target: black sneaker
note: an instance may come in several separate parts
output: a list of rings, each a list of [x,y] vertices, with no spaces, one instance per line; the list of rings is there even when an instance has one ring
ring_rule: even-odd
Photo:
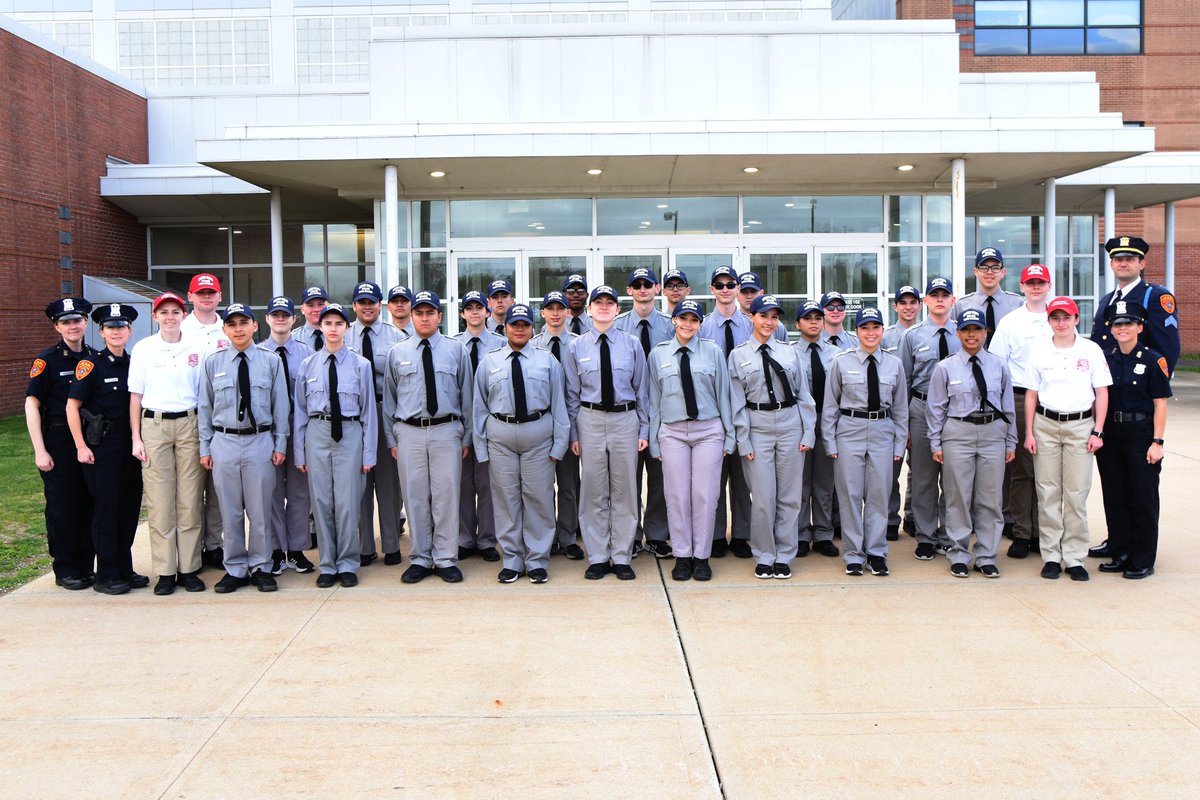
[[[658,540],[648,540],[645,549],[650,552],[658,559],[670,559],[674,558],[673,551],[666,541]]]
[[[278,590],[278,585],[274,576],[260,569],[253,572],[250,577],[250,582],[257,587],[260,592],[273,592]]]
[[[134,572],[130,572],[121,576],[122,580],[130,585],[131,589],[139,589],[148,587],[150,583],[150,579],[146,576]]]
[[[809,554],[811,546],[810,542],[802,541],[797,543],[797,549],[796,558],[804,558]]]
[[[528,576],[531,583],[538,584],[542,584],[548,582],[548,573],[546,569],[542,568],[535,568],[528,571]]]
[[[693,564],[692,576],[695,581],[709,581],[712,577],[712,570],[708,558],[703,559],[694,559]]]
[[[630,555],[631,558],[636,558],[642,551],[646,549],[640,540],[638,540],[633,542]]]
[[[401,564],[403,560],[401,552],[398,550],[392,553],[385,553],[383,563],[388,566]]]
[[[458,583],[463,581],[463,575],[460,569],[456,566],[449,566],[447,567],[435,567],[434,571],[445,583]]]
[[[585,579],[592,580],[598,580],[603,578],[612,571],[610,565],[606,562],[600,562],[602,563],[590,564],[585,571],[584,575]]]
[[[672,579],[678,581],[685,581],[691,578],[693,574],[693,558],[682,557],[676,559],[676,563],[673,568],[671,574]]]
[[[860,563],[848,563],[845,568],[845,574],[849,576],[859,577],[863,576],[863,565]]]
[[[636,574],[631,566],[627,564],[614,564],[612,570],[618,580],[627,581],[636,579]]]
[[[577,543],[573,543],[566,546],[563,550],[563,555],[569,560],[584,560],[586,556],[582,548]]]
[[[711,558],[724,558],[728,550],[728,542],[723,538],[718,538],[713,540],[711,551]]]
[[[197,573],[182,573],[177,576],[177,584],[184,586],[186,592],[192,593],[205,591],[207,587],[204,582],[200,579]]]
[[[378,559],[378,553],[371,553],[360,556],[360,567],[364,568],[369,566]]]
[[[981,565],[975,564],[973,569],[988,578],[1000,578],[1000,573],[997,567],[992,564]]]
[[[952,565],[951,566],[950,571],[951,575],[957,578],[965,578],[969,577],[969,571],[966,564],[957,563]]]
[[[1023,559],[1027,557],[1030,551],[1030,541],[1026,539],[1014,539],[1009,547],[1007,551],[1007,557],[1015,559]]]
[[[821,540],[813,543],[812,548],[813,551],[827,557],[838,557],[840,554],[839,548],[830,540]]]
[[[906,518],[902,524],[903,531],[910,536],[915,536],[915,521],[911,518]]]
[[[504,568],[498,574],[498,581],[505,584],[515,583],[522,574],[514,569]]]
[[[773,577],[776,579],[790,579],[792,576],[792,571],[789,565],[784,563],[775,563],[773,566]]]
[[[176,575],[160,576],[153,590],[153,594],[159,596],[165,596],[173,594],[176,583]]]
[[[1066,571],[1071,580],[1080,582],[1089,580],[1089,575],[1085,567],[1079,565],[1066,568]]]
[[[754,557],[747,539],[733,539],[729,545],[729,550],[735,557],[747,559]]]
[[[928,561],[933,560],[935,553],[935,546],[931,543],[927,543],[923,542],[918,544],[914,553],[914,557],[918,560]]]
[[[333,587],[336,581],[336,574],[322,573],[316,578],[316,584],[317,588],[329,588]]]
[[[490,547],[486,548],[479,548],[478,553],[485,562],[492,563],[500,561],[501,557],[495,547]]]
[[[402,575],[401,579],[402,583],[409,584],[414,584],[419,582],[433,574],[433,569],[417,564],[411,564]]]
[[[1062,571],[1061,566],[1058,562],[1046,562],[1043,566],[1040,574],[1042,578],[1051,579],[1058,579],[1060,576]]]
[[[867,565],[870,572],[876,576],[887,576],[889,573],[885,557],[875,556],[868,556],[867,561]]]
[[[770,564],[758,564],[755,568],[755,577],[761,579],[772,579],[774,576],[773,566]]]
[[[359,581],[356,573],[348,572],[338,572],[337,577],[342,587],[348,588],[353,587],[358,585]]]
[[[899,538],[899,525],[887,525],[886,540],[888,541],[897,541]]]
[[[223,548],[215,548],[202,551],[201,555],[202,565],[215,569],[223,569]]]
[[[284,570],[288,568],[287,559],[286,555],[282,549],[274,549],[272,555],[271,573],[277,576],[282,574]]]
[[[304,574],[312,572],[315,568],[313,564],[305,555],[302,551],[289,551],[287,555],[287,561],[291,569],[300,574]]]
[[[250,577],[237,577],[227,573],[218,581],[214,588],[215,593],[231,593],[242,587],[250,585],[251,581]]]

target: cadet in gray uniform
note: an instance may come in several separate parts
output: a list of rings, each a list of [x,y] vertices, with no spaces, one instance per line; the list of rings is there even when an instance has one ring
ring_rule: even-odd
[[[377,456],[376,468],[365,475],[365,484],[360,513],[359,527],[361,543],[360,565],[366,567],[378,558],[375,541],[375,499],[378,498],[380,530],[379,537],[386,566],[402,563],[399,538],[401,529],[399,518],[401,502],[396,460]],[[382,320],[382,290],[374,282],[362,282],[356,287],[353,298],[356,320],[350,327],[346,341],[349,348],[371,363],[373,374],[372,390],[377,418],[382,416],[383,382],[388,350],[407,335]],[[378,425],[377,455],[388,450],[383,425]]]
[[[395,345],[389,353],[385,388],[384,411],[391,434],[387,439],[398,462],[401,483],[407,505],[411,536],[410,565],[401,578],[403,583],[416,583],[434,573],[450,584],[464,580],[458,565],[459,501],[463,461],[471,447],[472,378],[468,353],[459,342],[441,335],[438,329],[443,317],[441,299],[433,292],[425,290],[416,293],[411,310],[416,335]]]
[[[885,329],[881,345],[881,349],[898,357],[901,340],[907,331],[917,325],[921,307],[921,299],[919,291],[913,286],[906,285],[900,287],[895,294],[893,309],[897,316],[897,322]],[[901,496],[899,484],[899,477],[902,470],[902,463],[895,463],[889,506],[887,536],[888,541],[897,541],[901,522]],[[903,524],[908,532],[915,534],[911,504],[912,485],[911,454],[908,455],[910,469],[907,476],[907,485],[905,495]]]
[[[402,285],[397,285],[390,288],[388,294],[388,308],[391,324],[400,331],[410,336],[415,335],[411,321],[411,304],[413,296],[410,290]]]
[[[634,542],[634,556],[642,549],[643,532],[646,540],[645,548],[658,558],[673,558],[673,553],[667,542],[669,535],[666,507],[663,490],[662,462],[650,455],[648,449],[638,454],[637,469],[639,520]],[[675,334],[670,318],[655,308],[655,300],[661,288],[652,269],[638,268],[630,274],[626,291],[634,300],[634,308],[618,315],[614,327],[638,339],[647,358],[652,347],[671,338]],[[643,510],[641,503],[643,471],[646,476],[646,502]]]
[[[589,562],[584,578],[599,580],[611,571],[622,581],[636,578],[630,563],[637,520],[636,480],[635,475],[637,453],[646,448],[649,422],[646,407],[646,361],[638,340],[612,327],[618,310],[616,291],[605,285],[592,290],[589,306],[595,328],[573,341],[563,364],[566,373],[568,410],[572,420],[572,449],[581,459],[580,521]]]
[[[932,460],[926,418],[926,397],[930,375],[937,363],[960,349],[961,345],[955,335],[955,321],[948,316],[954,300],[949,279],[936,277],[928,281],[924,301],[929,314],[924,322],[908,331],[902,339],[899,356],[904,369],[909,397],[908,423],[911,440],[911,500],[918,543],[914,555],[917,560],[932,560],[939,546],[944,550],[950,546],[944,530],[945,500],[941,490],[942,465]]]
[[[1002,318],[1024,304],[1024,298],[1020,295],[1002,289],[1001,284],[1006,274],[1003,257],[999,249],[992,247],[986,247],[979,250],[975,258],[974,274],[977,282],[977,290],[964,295],[956,301],[951,312],[952,318],[956,318],[962,311],[970,309],[979,310],[985,319],[986,329],[986,348],[990,345],[998,324]]]
[[[233,345],[205,359],[199,395],[199,446],[201,466],[212,471],[222,515],[225,576],[213,587],[216,593],[228,593],[252,583],[262,592],[274,592],[278,587],[272,572],[272,547],[268,525],[277,469],[286,458],[289,418],[287,381],[281,359],[254,346],[253,337],[258,327],[252,311],[243,304],[232,304],[226,308],[223,329]],[[249,520],[248,538],[245,522]]]
[[[274,549],[272,553],[272,574],[277,575],[290,568],[302,574],[316,569],[303,552],[310,544],[309,522],[310,506],[307,476],[300,471],[295,464],[293,438],[289,435],[287,456],[284,464],[277,466],[271,513],[268,524]],[[303,360],[313,353],[296,340],[291,331],[295,315],[294,303],[286,296],[273,297],[267,308],[267,319],[271,334],[256,346],[279,356],[287,383],[289,403],[289,434],[294,426],[293,414],[295,391],[295,377]]]
[[[579,458],[568,447],[563,456],[555,462],[555,476],[557,496],[556,527],[555,543],[552,547],[552,555],[560,553],[570,560],[583,560],[586,556],[577,541],[580,535],[578,507],[579,473]],[[569,315],[566,304],[566,296],[560,291],[551,291],[544,296],[540,311],[545,324],[542,329],[532,340],[534,345],[550,352],[560,365],[572,339],[578,338],[566,329],[566,322]],[[563,377],[565,393],[565,371]]]
[[[507,311],[515,302],[512,284],[508,280],[499,279],[489,283],[487,291],[487,302],[484,309],[490,310],[490,316],[486,322],[486,328],[500,337],[504,336],[504,323]]]
[[[1004,523],[1001,503],[1005,465],[1015,457],[1016,429],[1011,377],[1004,361],[982,349],[987,333],[985,316],[979,309],[966,309],[957,316],[957,334],[963,349],[937,364],[930,379],[926,413],[933,459],[944,466],[943,476],[946,498],[946,530],[952,546],[947,554],[954,577],[968,578],[968,563],[971,559],[970,538],[975,532],[974,569],[989,578],[1000,577],[996,562]]]
[[[474,450],[490,470],[494,513],[504,565],[497,578],[502,583],[513,583],[526,571],[532,583],[545,583],[548,578],[547,567],[555,531],[553,476],[555,463],[569,447],[570,424],[565,401],[565,383],[561,365],[549,352],[529,344],[533,334],[531,310],[524,304],[513,305],[505,316],[507,344],[486,354],[481,363],[474,382],[473,421]]]
[[[582,274],[571,274],[564,280],[562,291],[566,299],[569,313],[567,320],[567,329],[576,336],[581,336],[593,327],[592,321],[586,310],[588,303],[588,293],[586,280]]]
[[[763,579],[792,577],[790,564],[797,552],[799,512],[804,481],[804,455],[815,442],[815,405],[805,379],[797,350],[773,338],[779,319],[780,306],[773,294],[756,297],[750,305],[754,328],[751,338],[734,349],[729,358],[731,405],[738,444],[753,497],[751,543],[756,563],[755,576]]]
[[[847,304],[843,295],[836,291],[828,291],[822,295],[819,301],[825,314],[824,321],[824,328],[820,337],[822,342],[828,343],[842,351],[852,349],[858,345],[855,333],[844,329],[844,322],[847,311]]]
[[[820,429],[828,371],[835,356],[841,351],[831,344],[821,341],[820,335],[824,328],[824,312],[819,302],[810,300],[803,303],[797,310],[797,328],[801,337],[794,345],[800,353],[800,359],[815,405],[817,435],[812,450],[804,453],[804,475],[809,479],[802,484],[797,551],[797,557],[805,557],[810,549],[826,557],[836,557],[841,553],[833,541],[833,512],[835,496],[834,461],[826,455]]]
[[[648,383],[647,398],[649,422],[648,449],[655,458],[662,461],[672,547],[677,562],[671,573],[674,580],[710,580],[712,576],[709,560],[713,540],[709,524],[714,514],[723,458],[736,449],[727,364],[720,346],[697,335],[704,313],[698,301],[683,299],[674,306],[673,317],[676,335],[653,348],[648,362]]]
[[[365,475],[373,469],[377,459],[378,421],[372,390],[372,364],[345,346],[349,323],[347,312],[340,304],[327,304],[319,314],[323,348],[304,360],[297,373],[294,406],[294,455],[297,466],[308,475],[312,507],[319,545],[320,565],[316,585],[320,588],[331,588],[337,580],[343,587],[356,586],[361,559],[359,520]]]
[[[739,288],[738,293],[738,303],[743,313],[749,317],[753,315],[750,309],[754,300],[764,295],[765,291],[758,274],[752,271],[739,274],[738,279]],[[785,325],[776,325],[773,336],[776,340],[786,343],[790,340]]]
[[[458,558],[462,560],[477,553],[487,562],[500,561],[500,555],[496,549],[497,542],[492,493],[486,455],[480,460],[474,445],[463,462],[460,492]],[[505,345],[505,336],[489,331],[489,311],[483,296],[479,291],[469,291],[462,297],[460,316],[466,324],[466,329],[454,338],[467,350],[473,379],[485,354]],[[503,320],[498,327],[503,328]]]
[[[301,303],[301,311],[305,318],[305,323],[293,331],[293,337],[303,345],[314,351],[320,351],[324,345],[323,336],[320,326],[320,317],[323,310],[329,303],[329,297],[323,286],[311,286],[304,290]]]
[[[903,369],[898,358],[879,350],[883,329],[883,318],[877,308],[866,307],[858,311],[856,319],[858,347],[839,354],[833,361],[827,379],[821,426],[825,450],[835,461],[835,477],[842,515],[843,541],[847,575],[862,576],[864,555],[872,575],[888,575],[886,528],[887,506],[893,463],[903,457],[908,436],[907,395]]]
[[[663,286],[663,294],[666,299],[666,314],[672,315],[677,305],[690,294],[690,284],[686,272],[678,269],[670,269],[664,274],[662,282]]]

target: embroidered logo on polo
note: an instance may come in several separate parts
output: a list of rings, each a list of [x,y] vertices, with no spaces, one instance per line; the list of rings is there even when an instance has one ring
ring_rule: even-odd
[[[1090,370],[1090,361],[1086,358],[1079,358],[1076,363],[1076,369],[1081,372],[1086,372]]]

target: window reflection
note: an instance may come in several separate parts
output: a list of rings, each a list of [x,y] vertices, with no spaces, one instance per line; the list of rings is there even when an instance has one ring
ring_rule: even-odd
[[[590,199],[559,199],[537,200],[516,199],[512,200],[482,200],[452,201],[451,206],[451,237],[459,238],[563,236],[589,236],[592,230],[592,204]]]
[[[750,255],[750,269],[758,275],[764,288],[773,294],[797,296],[807,298],[809,289],[808,270],[808,253],[760,253]]]
[[[493,281],[503,279],[515,285],[516,277],[516,257],[488,257],[460,257],[455,260],[458,274],[458,292],[457,297],[461,298],[467,291],[476,290],[486,293],[488,285]]]
[[[553,256],[532,256],[528,259],[529,271],[530,301],[537,301],[548,292],[561,290],[563,283],[570,274],[586,275],[587,256],[579,255],[555,255]]]
[[[780,233],[877,233],[883,231],[883,196],[799,196],[745,197],[744,202],[744,233],[751,234]]]
[[[737,233],[737,197],[714,197],[686,198],[670,197],[666,198],[602,198],[597,201],[597,235],[656,235]]]

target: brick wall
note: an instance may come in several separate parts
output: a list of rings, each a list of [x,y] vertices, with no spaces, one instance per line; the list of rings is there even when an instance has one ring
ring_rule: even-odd
[[[1142,56],[1057,56],[975,57],[973,50],[973,3],[950,0],[896,0],[897,19],[955,19],[962,44],[960,63],[962,72],[1094,71],[1101,86],[1101,111],[1121,113],[1126,121],[1137,121],[1156,129],[1156,150],[1200,151],[1200,50],[1195,43],[1200,40],[1200,5],[1193,0],[1146,0]],[[1200,200],[1189,200],[1176,203],[1176,292],[1181,316],[1184,351],[1200,353],[1200,302],[1196,301],[1200,280]],[[1147,259],[1147,277],[1160,283],[1163,275],[1163,210],[1161,206],[1117,216],[1117,233],[1141,234],[1154,247]]]
[[[33,355],[55,341],[57,335],[44,315],[45,304],[58,297],[81,292],[83,274],[140,277],[146,276],[145,229],[135,218],[99,197],[99,183],[109,155],[139,164],[148,161],[146,100],[7,32],[0,29],[0,132],[0,270],[5,291],[0,296],[0,339],[6,343],[0,358],[0,415],[19,412]],[[69,209],[70,219],[60,218],[60,208]],[[71,260],[68,269],[60,266],[64,257]]]

